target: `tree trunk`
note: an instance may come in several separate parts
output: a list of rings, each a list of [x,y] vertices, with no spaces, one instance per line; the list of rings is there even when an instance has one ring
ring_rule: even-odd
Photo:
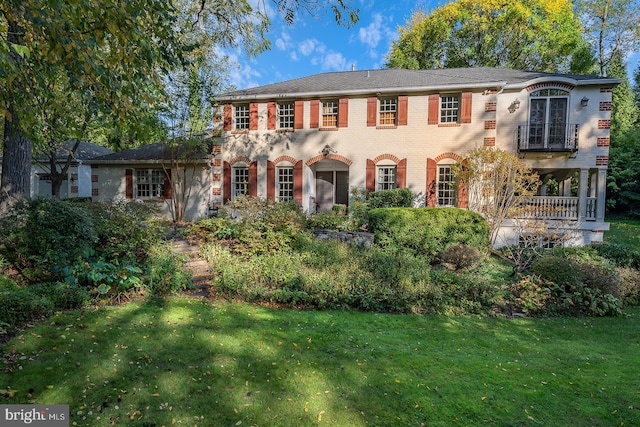
[[[15,107],[15,97],[21,93],[20,83],[14,82],[8,92],[7,109],[11,119],[5,119],[3,142],[2,176],[0,180],[0,212],[3,212],[12,201],[18,198],[25,198],[30,196],[30,180],[32,160],[32,143],[24,134],[20,127],[20,119]],[[7,39],[10,44],[18,44],[19,27],[13,22],[8,22]],[[21,57],[14,52],[10,55],[14,61],[18,62],[22,61]]]
[[[0,210],[3,210],[11,200],[18,198],[26,198],[30,196],[30,183],[32,156],[32,142],[24,135],[19,127],[19,118],[14,112],[10,102],[8,109],[12,117],[11,121],[5,119],[2,170],[2,175],[0,183]]]

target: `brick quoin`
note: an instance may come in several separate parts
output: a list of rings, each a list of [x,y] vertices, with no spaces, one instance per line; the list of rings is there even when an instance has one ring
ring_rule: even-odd
[[[599,111],[611,111],[612,109],[612,103],[610,102],[600,102],[599,105]]]
[[[613,88],[600,88],[600,93],[609,93],[613,92]]]
[[[608,120],[598,120],[598,129],[610,129],[611,121],[611,120],[606,119]]]
[[[494,137],[485,137],[484,140],[484,146],[495,146],[496,138]]]
[[[610,138],[608,137],[602,137],[597,138],[597,146],[602,147],[606,146],[610,146]]]
[[[607,166],[609,157],[607,156],[597,156],[596,159],[596,166]]]
[[[494,120],[487,120],[484,122],[484,126],[485,130],[496,129],[496,121]]]
[[[486,102],[485,105],[485,112],[493,112],[497,111],[497,103],[495,102]]]

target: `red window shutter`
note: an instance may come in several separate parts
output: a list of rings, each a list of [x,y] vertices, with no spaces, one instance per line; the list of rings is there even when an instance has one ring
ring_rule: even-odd
[[[375,165],[373,161],[367,158],[366,163],[366,187],[367,191],[371,192],[375,191],[375,180],[376,172]]]
[[[268,106],[267,128],[270,130],[276,129],[276,103],[274,102],[270,102],[269,101]]]
[[[343,98],[339,100],[338,121],[338,127],[340,127],[344,128],[348,127],[348,113],[349,99],[347,98]]]
[[[248,177],[249,182],[248,185],[248,192],[250,196],[252,196],[256,197],[257,195],[257,161],[253,161],[249,166]]]
[[[171,170],[167,168],[164,172],[163,193],[164,200],[165,199],[171,199],[172,197],[172,189]]]
[[[126,169],[125,172],[125,195],[126,199],[132,199],[133,197],[133,170],[131,169]]]
[[[294,166],[294,181],[293,185],[294,197],[294,201],[298,204],[302,205],[302,199],[303,177],[303,164],[301,159]]]
[[[439,110],[440,96],[437,94],[433,94],[429,96],[428,105],[428,125],[437,125],[439,121]]]
[[[224,122],[223,126],[225,131],[231,131],[232,129],[232,111],[233,109],[231,104],[225,104],[224,107]]]
[[[223,198],[224,202],[231,201],[231,192],[232,182],[231,171],[231,167],[230,163],[225,161],[223,164]]]
[[[463,92],[461,98],[461,123],[471,123],[472,101],[472,92]]]
[[[466,185],[465,186],[463,182],[459,182],[458,189],[458,208],[468,208],[468,193]],[[463,171],[468,168],[468,160],[462,160],[462,169]]]
[[[436,205],[437,184],[436,182],[437,164],[434,159],[427,158],[426,182],[427,204],[428,207],[435,207]]]
[[[258,128],[258,104],[256,103],[251,103],[249,108],[250,108],[249,130],[257,130]]]
[[[406,188],[406,169],[407,159],[403,159],[397,164],[396,177],[396,182],[397,188]]]
[[[271,161],[267,161],[267,173],[266,177],[267,191],[267,199],[275,200],[275,164]]]
[[[294,129],[302,129],[303,127],[303,119],[304,105],[304,101],[295,101],[294,118]]]
[[[399,96],[398,99],[398,124],[399,126],[403,125],[407,125],[408,117],[408,97],[406,96]]]
[[[375,97],[369,97],[367,103],[367,126],[376,126],[377,118],[377,98]]]
[[[319,127],[319,111],[320,101],[318,100],[311,100],[310,103],[310,128],[314,128],[314,129]]]

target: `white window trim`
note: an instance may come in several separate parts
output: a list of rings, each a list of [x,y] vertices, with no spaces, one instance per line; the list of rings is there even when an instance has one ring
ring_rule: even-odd
[[[293,165],[283,164],[276,167],[276,187],[275,191],[276,195],[276,200],[279,202],[289,202],[294,200],[294,174]],[[285,199],[281,198],[281,185],[282,183],[291,185],[290,191],[291,195],[289,198]],[[284,181],[284,182],[279,179],[281,178],[280,171],[282,170],[288,170],[291,172],[290,177],[290,181]]]
[[[232,168],[231,179],[231,192],[232,200],[240,196],[249,194],[249,166],[243,163],[234,164]],[[238,194],[238,190],[237,185],[239,184],[237,178],[238,178],[237,171],[242,170],[246,171],[246,181],[244,181],[245,186],[245,190],[242,194]]]
[[[146,200],[162,198],[164,197],[164,189],[165,173],[163,169],[149,168],[143,168],[139,169],[135,169],[134,178],[134,197],[137,199]],[[142,182],[140,174],[144,173],[147,176],[143,178],[148,181],[148,183]],[[148,185],[149,187],[144,192],[140,189],[142,185]],[[156,173],[154,177],[154,172]]]
[[[377,163],[376,166],[376,172],[375,191],[381,191],[389,189],[396,189],[398,184],[397,181],[397,165],[394,163]],[[381,175],[381,169],[388,168],[393,169],[393,182],[389,181],[382,182],[382,178],[384,174]],[[384,186],[388,188],[380,188]]]
[[[249,104],[239,104],[233,106],[233,121],[234,127],[233,125],[234,130],[241,131],[248,131],[250,128],[250,108]],[[246,110],[246,116],[238,116],[240,109]],[[240,123],[243,123],[242,119],[246,120],[246,127],[244,126],[240,127]]]
[[[295,123],[295,102],[278,102],[276,105],[276,117],[277,129],[290,130],[294,129]],[[290,126],[282,126],[282,121],[286,117],[290,117]],[[290,109],[290,114],[283,114],[280,107],[287,107],[287,109]]]
[[[398,97],[382,97],[378,99],[378,105],[377,118],[379,126],[397,126],[398,120]],[[393,113],[393,123],[383,123],[383,115],[386,113]],[[387,108],[383,111],[383,107],[387,105],[390,107],[393,106],[393,109]]]
[[[441,207],[458,207],[458,183],[456,179],[453,175],[452,170],[454,163],[442,163],[437,165],[436,174],[436,206]],[[440,193],[441,191],[441,183],[443,183],[441,180],[441,168],[449,168],[449,173],[452,179],[451,181],[443,181],[447,184],[451,186],[451,188],[444,190],[453,193],[449,196],[445,196],[441,197]],[[440,203],[443,198],[451,199],[453,203]]]
[[[328,99],[326,100],[322,100],[320,104],[320,128],[338,128],[339,112],[339,100],[333,99]],[[329,125],[325,123],[325,117],[333,117],[335,124]],[[325,106],[328,106],[330,103],[333,108],[331,113],[325,113]]]
[[[461,119],[461,93],[446,93],[440,94],[439,103],[439,123],[444,124],[451,124],[460,123]],[[447,103],[452,103],[454,102],[458,105],[454,107],[444,106],[445,100],[447,100]],[[450,118],[453,120],[443,120],[443,118]],[[443,115],[446,112],[450,113],[443,117]],[[451,100],[449,101],[449,97]]]

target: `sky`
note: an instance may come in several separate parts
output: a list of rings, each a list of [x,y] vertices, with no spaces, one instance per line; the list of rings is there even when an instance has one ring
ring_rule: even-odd
[[[328,10],[314,17],[307,15],[298,16],[293,25],[287,25],[278,14],[271,14],[272,28],[267,36],[271,42],[271,49],[255,57],[249,58],[239,49],[228,53],[231,61],[236,66],[230,68],[230,82],[238,89],[242,89],[274,83],[319,73],[337,71],[365,70],[384,68],[385,58],[390,49],[391,42],[398,38],[397,27],[405,25],[415,10],[432,10],[450,1],[447,0],[353,0],[352,5],[359,9],[359,21],[355,26],[349,29],[337,26],[332,12]],[[628,61],[630,74],[637,69],[640,62],[640,54],[636,53]]]

